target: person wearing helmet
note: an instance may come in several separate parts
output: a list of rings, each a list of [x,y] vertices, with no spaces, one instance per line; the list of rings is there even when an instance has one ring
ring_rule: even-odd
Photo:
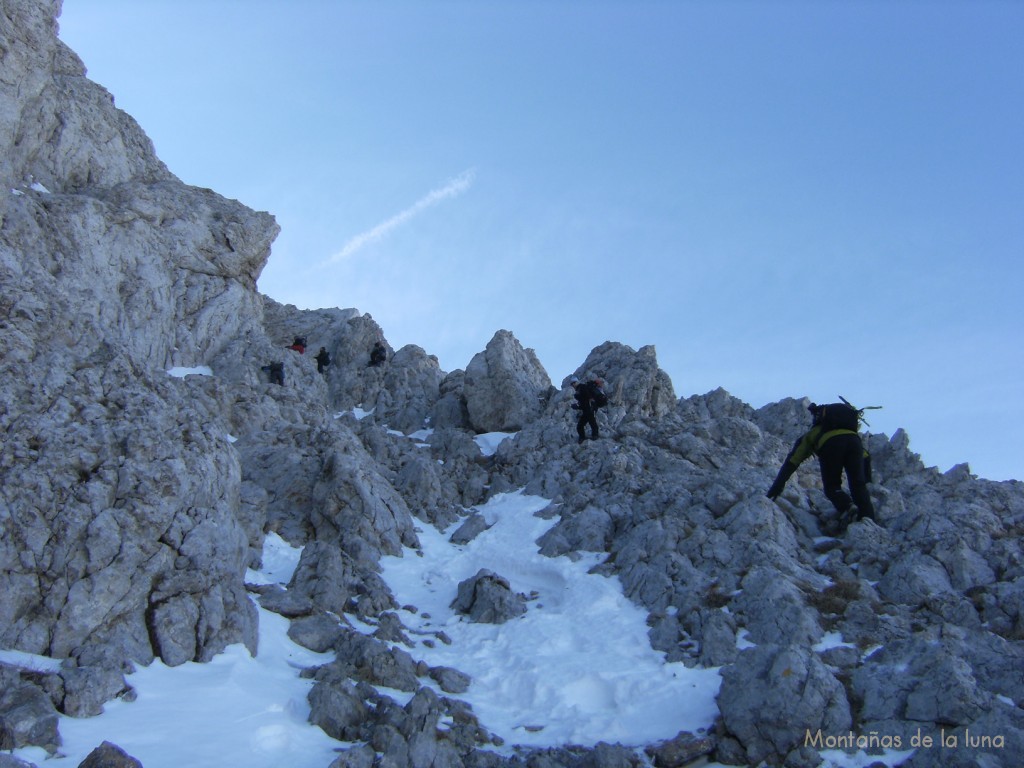
[[[772,501],[780,495],[786,483],[800,464],[812,455],[818,456],[824,493],[839,514],[840,530],[854,520],[867,519],[875,520],[874,508],[867,488],[869,465],[866,461],[867,455],[856,427],[856,415],[851,424],[839,425],[826,418],[826,409],[837,406],[823,406],[811,403],[808,409],[812,415],[813,427],[796,441],[766,495]],[[842,475],[845,470],[850,493],[842,490]]]
[[[574,375],[570,382],[574,390],[574,397],[576,401],[572,407],[579,411],[577,426],[578,442],[582,443],[586,438],[586,426],[590,425],[591,439],[596,441],[599,437],[599,429],[596,417],[597,410],[607,404],[607,398],[603,390],[604,382],[600,377],[583,383]]]

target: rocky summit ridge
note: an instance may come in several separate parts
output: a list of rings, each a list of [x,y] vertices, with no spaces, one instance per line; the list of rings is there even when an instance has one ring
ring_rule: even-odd
[[[755,410],[722,390],[680,399],[653,350],[608,342],[592,350],[574,373],[608,381],[602,440],[575,444],[565,380],[554,386],[534,354],[503,329],[461,370],[446,372],[420,347],[389,348],[386,365],[367,366],[369,349],[386,335],[370,316],[354,310],[298,310],[260,295],[255,285],[279,228],[271,216],[178,180],[156,157],[150,140],[56,36],[59,0],[0,0],[0,649],[49,656],[63,663],[47,672],[0,663],[0,749],[60,745],[57,713],[88,718],[114,697],[132,697],[124,676],[138,663],[208,661],[230,644],[258,645],[255,600],[290,619],[293,638],[336,659],[312,671],[311,720],[348,747],[333,767],[682,766],[706,757],[730,765],[819,766],[825,748],[904,746],[920,732],[985,735],[988,741],[915,751],[905,766],[1012,766],[1024,759],[1024,489],[1019,482],[982,481],[963,464],[945,473],[923,466],[904,433],[866,436],[873,461],[879,524],[856,523],[839,539],[822,536],[818,513],[829,509],[813,469],[803,468],[776,504],[763,496],[788,447],[806,426],[806,400],[790,399]],[[460,526],[469,538],[481,529],[473,507],[516,488],[552,500],[545,514],[558,521],[538,542],[543,554],[608,553],[597,571],[618,576],[628,597],[649,612],[650,642],[670,660],[722,669],[715,729],[654,744],[606,744],[498,754],[492,736],[457,695],[470,683],[460,671],[415,663],[378,560],[417,547],[416,525]],[[304,551],[288,589],[245,585],[246,568],[259,564],[264,537],[272,530]],[[521,609],[504,574],[481,572],[464,609],[477,620],[512,621]],[[498,430],[515,434],[484,456],[473,437]],[[383,686],[416,694],[403,707],[377,689]],[[334,362],[320,375],[311,355],[324,345]],[[175,367],[208,367],[211,376],[169,376]],[[107,744],[93,764],[119,764],[115,746]],[[346,614],[378,628],[372,637],[354,630]],[[284,386],[270,382],[264,366],[282,364]],[[307,355],[285,350],[297,334],[307,338]],[[427,448],[401,436],[430,427]]]

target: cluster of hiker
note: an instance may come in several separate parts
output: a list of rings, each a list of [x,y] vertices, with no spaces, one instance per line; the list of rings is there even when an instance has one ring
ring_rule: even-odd
[[[838,516],[822,521],[824,533],[833,535],[841,533],[852,523],[861,520],[876,521],[874,508],[867,487],[871,479],[870,456],[864,447],[859,432],[859,424],[865,409],[858,409],[842,398],[842,402],[823,405],[811,403],[809,408],[812,418],[812,427],[796,441],[766,494],[773,501],[781,495],[787,482],[801,464],[813,455],[818,458],[824,494],[835,508]],[[577,412],[576,431],[579,444],[589,440],[599,440],[600,430],[596,413],[608,404],[604,380],[598,376],[583,382],[574,375],[570,380],[574,401],[571,407]],[[387,347],[378,339],[369,353],[368,367],[379,367],[387,361]],[[262,367],[272,384],[284,385],[284,366],[280,361]],[[322,345],[315,357],[318,373],[323,374],[331,364],[331,356]],[[301,354],[305,353],[306,341],[305,337],[295,337],[288,349]],[[845,471],[849,492],[843,490],[842,481]]]
[[[838,516],[823,521],[823,532],[832,535],[841,534],[853,522],[867,519],[877,523],[874,508],[866,484],[871,481],[871,458],[860,437],[859,424],[865,409],[857,409],[842,397],[842,402],[823,405],[811,403],[808,408],[812,418],[812,427],[796,441],[766,494],[773,502],[782,492],[787,482],[801,464],[813,455],[818,457],[824,494],[835,508]],[[592,441],[600,438],[596,412],[609,402],[600,377],[584,382],[574,375],[570,380],[575,400],[571,407],[578,412],[576,428],[579,443],[586,441],[588,425]],[[845,471],[849,492],[842,489],[842,480]]]
[[[284,362],[272,362],[267,365],[262,366],[261,370],[267,374],[269,383],[284,386]],[[377,367],[387,362],[387,350],[383,343],[378,340],[370,351],[368,366]],[[318,373],[324,374],[332,362],[331,356],[325,347],[321,346],[315,358]],[[296,336],[287,349],[303,355],[306,350],[306,337]]]

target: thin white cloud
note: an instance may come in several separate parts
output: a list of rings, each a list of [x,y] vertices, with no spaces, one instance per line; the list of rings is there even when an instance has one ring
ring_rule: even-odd
[[[349,239],[338,252],[327,259],[325,263],[336,263],[350,257],[369,244],[380,241],[395,229],[426,210],[446,200],[456,197],[469,189],[475,178],[475,169],[469,169],[450,180],[442,186],[431,191],[411,206],[372,228]]]

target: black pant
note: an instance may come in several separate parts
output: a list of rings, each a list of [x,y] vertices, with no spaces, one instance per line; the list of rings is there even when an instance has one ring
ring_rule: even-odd
[[[591,430],[591,435],[593,439],[598,439],[599,435],[599,430],[596,418],[596,411],[588,409],[581,408],[579,417],[577,423],[577,432],[580,440],[586,439],[585,428],[589,423]]]
[[[852,505],[856,503],[860,518],[874,519],[874,508],[867,489],[864,468],[864,452],[860,437],[854,434],[842,434],[831,437],[818,450],[818,454],[824,493],[840,514],[847,512]],[[842,490],[842,474],[845,469],[850,494]]]

